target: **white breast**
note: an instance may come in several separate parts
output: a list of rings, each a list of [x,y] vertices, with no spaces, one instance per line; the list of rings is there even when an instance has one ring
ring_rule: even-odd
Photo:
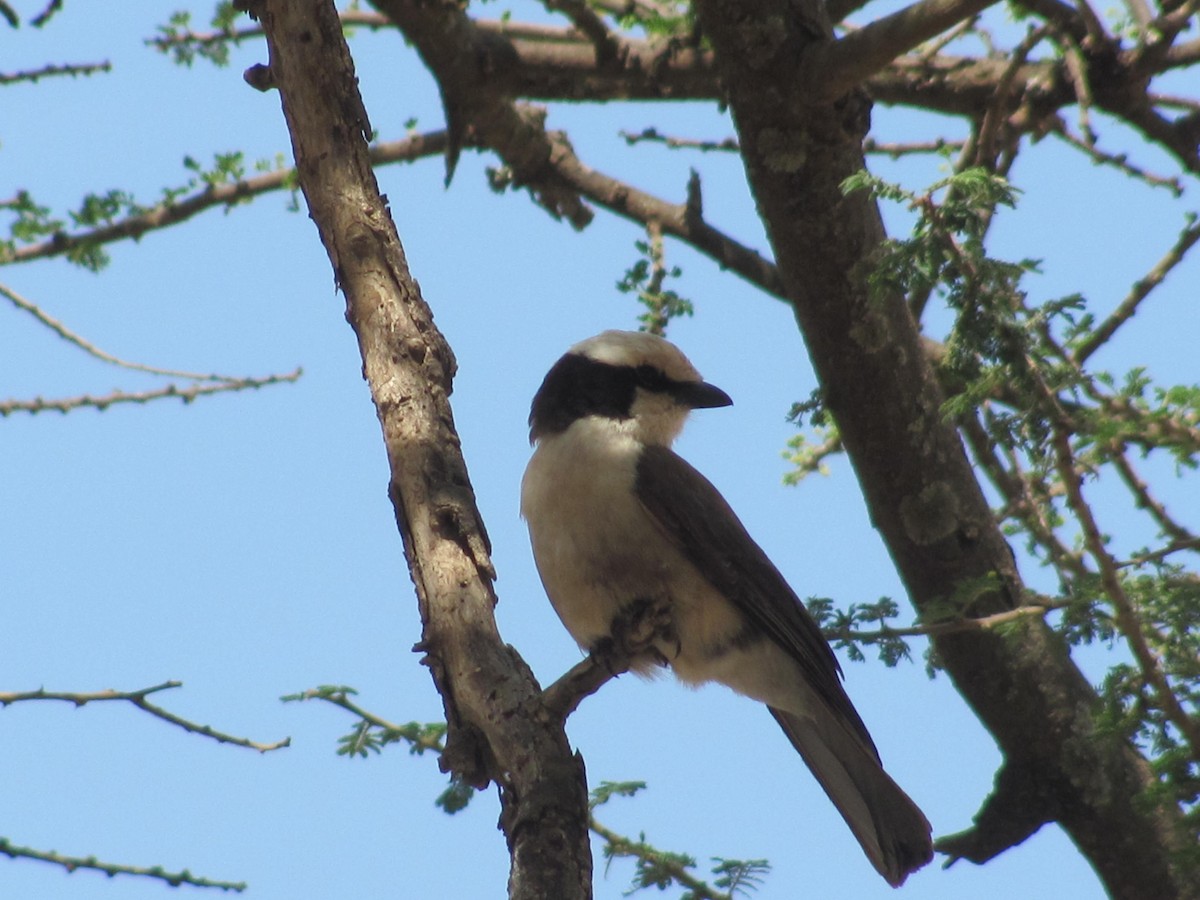
[[[694,683],[717,679],[745,692],[724,670],[733,660],[711,652],[740,630],[744,621],[733,605],[707,582],[659,528],[633,492],[641,444],[632,437],[628,423],[594,417],[577,420],[566,431],[542,441],[528,465],[522,485],[522,514],[527,522],[536,563],[548,596],[561,620],[578,644],[588,650],[609,633],[614,616],[633,600],[669,601],[677,641],[665,642],[659,648],[681,680]]]
[[[575,421],[566,431],[541,441],[529,463],[522,484],[521,512],[528,524],[534,557],[545,588],[554,608],[575,640],[587,650],[608,633],[613,617],[630,600],[665,590],[665,564],[660,551],[663,541],[632,493],[640,445],[618,421],[591,417]]]

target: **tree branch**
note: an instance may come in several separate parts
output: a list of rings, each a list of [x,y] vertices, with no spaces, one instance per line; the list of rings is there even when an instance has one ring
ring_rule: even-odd
[[[175,225],[209,209],[220,207],[231,207],[240,202],[262,194],[287,188],[295,184],[295,169],[285,169],[234,182],[208,186],[190,195],[173,201],[161,203],[138,214],[126,217],[105,226],[71,234],[60,233],[43,242],[22,247],[6,255],[0,253],[0,265],[26,262],[69,254],[81,249],[127,239],[138,239],[148,232]],[[446,131],[436,131],[376,145],[370,151],[371,161],[378,165],[411,161],[444,153],[447,145]]]
[[[241,380],[234,377],[217,374],[207,374],[154,367],[121,359],[100,349],[46,313],[38,306],[5,285],[0,284],[0,294],[7,298],[19,309],[32,315],[36,320],[67,342],[88,354],[102,361],[121,368],[169,377],[177,377],[200,381],[231,382]]]
[[[160,866],[142,867],[98,861],[95,856],[81,857],[68,856],[52,851],[40,851],[33,848],[15,845],[9,839],[0,837],[0,854],[16,859],[24,858],[45,862],[62,868],[69,874],[82,869],[88,869],[101,872],[110,877],[123,875],[147,878],[164,882],[172,887],[178,887],[185,884],[201,888],[212,888],[223,891],[241,893],[247,889],[246,882],[233,882],[217,881],[193,875],[186,870],[179,872],[167,872]]]
[[[255,750],[264,753],[290,746],[290,738],[268,744],[255,742],[248,739],[229,735],[214,729],[210,726],[194,723],[149,702],[146,698],[152,694],[181,687],[182,683],[178,681],[168,681],[158,685],[134,691],[124,692],[109,690],[90,693],[68,692],[51,692],[43,689],[27,692],[0,692],[0,709],[19,702],[47,701],[70,702],[78,708],[94,702],[127,702],[152,716],[181,728],[190,733],[198,734],[216,741]]]
[[[882,297],[866,283],[885,235],[878,210],[864,195],[843,193],[844,180],[863,168],[862,140],[869,123],[869,103],[858,91],[825,102],[811,95],[812,80],[826,78],[814,67],[811,79],[779,77],[829,38],[812,24],[822,20],[820,0],[695,0],[701,24],[716,53],[751,186],[824,397],[858,477],[871,514],[918,612],[935,616],[952,603],[973,619],[1016,609],[1027,592],[955,430],[941,412],[944,399],[903,296]],[[1042,789],[1060,797],[1058,820],[1095,867],[1112,896],[1192,896],[1195,880],[1174,854],[1188,839],[1177,806],[1148,806],[1141,795],[1155,783],[1145,761],[1125,739],[1097,733],[1095,691],[1069,658],[1062,640],[1037,618],[1025,617],[1020,628],[933,636],[936,652],[956,686],[995,737],[1007,762],[1033,774]],[[997,59],[995,86],[1008,65]],[[845,79],[845,67],[822,83]]]
[[[920,0],[914,4],[850,32],[836,42],[819,44],[813,48],[804,64],[806,76],[813,79],[810,83],[812,89],[823,99],[836,98],[890,64],[895,58],[958,23],[975,15],[993,4],[998,0]]]
[[[489,52],[497,52],[490,37],[483,36],[454,0],[415,3],[408,0],[374,0],[376,6],[397,22],[404,34],[415,44],[438,81],[446,109],[452,167],[456,133],[498,153],[512,172],[512,184],[529,188],[537,202],[555,217],[565,217],[576,227],[584,227],[593,215],[583,202],[584,197],[644,226],[656,221],[665,233],[681,239],[770,293],[779,294],[780,286],[774,266],[703,220],[697,177],[689,183],[689,201],[673,205],[582,164],[563,134],[545,131],[542,110],[516,104],[498,89],[496,74],[485,60]]]
[[[1141,304],[1155,288],[1159,286],[1173,269],[1181,263],[1187,253],[1200,239],[1200,221],[1193,220],[1180,234],[1175,243],[1149,272],[1135,283],[1129,293],[1109,316],[1092,331],[1088,338],[1075,349],[1072,358],[1076,365],[1082,365],[1090,356],[1107,343],[1119,328],[1135,315]]]
[[[479,788],[494,780],[500,787],[503,827],[511,853],[510,897],[582,899],[590,895],[591,861],[586,826],[586,789],[581,762],[572,753],[561,725],[545,714],[538,685],[522,659],[500,639],[492,611],[496,601],[488,540],[474,498],[449,404],[455,361],[408,269],[397,231],[376,183],[366,144],[370,129],[337,13],[331,0],[249,0],[245,4],[264,26],[270,55],[268,81],[278,87],[304,195],[347,303],[347,317],[358,339],[364,372],[381,425],[391,474],[390,492],[423,622],[422,650],[444,704],[448,728],[443,762],[460,780]],[[449,137],[451,152],[461,136],[452,120]],[[443,32],[442,41],[453,42],[455,35]]]
[[[1068,435],[1055,422],[1052,443],[1056,465],[1066,492],[1068,504],[1080,525],[1084,543],[1097,566],[1105,595],[1113,605],[1115,621],[1131,650],[1143,677],[1153,690],[1158,706],[1190,747],[1191,758],[1200,760],[1200,726],[1181,705],[1162,668],[1161,661],[1148,642],[1143,625],[1121,581],[1117,564],[1106,548],[1104,538],[1089,506],[1083,496],[1081,486],[1082,478],[1074,463]]]
[[[195,384],[182,388],[174,384],[142,392],[115,391],[105,395],[95,396],[88,394],[59,399],[35,398],[31,400],[19,400],[13,399],[0,401],[0,417],[21,412],[33,414],[51,412],[67,413],[80,408],[92,408],[103,411],[110,406],[122,404],[143,404],[157,400],[175,398],[188,404],[203,396],[260,388],[276,384],[294,382],[302,376],[303,370],[299,368],[290,373],[259,378],[232,378],[213,384]]]
[[[64,76],[76,77],[93,75],[98,73],[111,71],[111,62],[107,61],[96,63],[58,64],[48,64],[40,68],[12,73],[0,73],[0,86],[21,82],[35,83],[44,78]]]
[[[613,213],[643,225],[657,224],[665,233],[682,240],[717,263],[721,268],[730,270],[769,294],[782,299],[785,294],[775,265],[752,249],[741,244],[706,222],[703,217],[699,176],[693,171],[688,184],[688,199],[679,204],[672,204],[585,165],[578,158],[562,136],[556,136],[556,145],[551,164],[556,175],[574,190]]]
[[[609,29],[601,17],[594,12],[583,0],[542,0],[547,9],[562,12],[568,16],[573,24],[592,44],[595,49],[597,63],[602,66],[614,61],[620,52],[622,42]]]

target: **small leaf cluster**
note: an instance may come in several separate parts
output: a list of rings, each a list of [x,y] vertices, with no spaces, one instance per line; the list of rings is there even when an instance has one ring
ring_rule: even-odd
[[[230,0],[222,0],[217,4],[210,22],[215,33],[207,35],[197,35],[192,28],[192,14],[187,10],[172,12],[166,24],[157,27],[158,37],[148,41],[163,53],[168,54],[175,63],[190,68],[198,58],[207,60],[218,67],[226,67],[230,62],[229,45],[237,39],[235,27],[239,14]]]
[[[978,466],[1004,501],[996,514],[1009,537],[1022,537],[1029,556],[1055,571],[1060,588],[1055,626],[1070,644],[1097,642],[1141,648],[1136,664],[1113,664],[1100,685],[1103,727],[1138,743],[1159,775],[1159,799],[1168,798],[1196,818],[1200,786],[1200,757],[1194,736],[1200,696],[1200,576],[1167,559],[1200,549],[1200,535],[1168,510],[1137,466],[1151,453],[1168,456],[1177,476],[1200,465],[1200,385],[1157,386],[1142,365],[1120,375],[1089,367],[1093,353],[1111,341],[1164,274],[1153,269],[1105,319],[1099,321],[1079,294],[1033,302],[1023,281],[1039,271],[1037,260],[1002,261],[988,255],[984,241],[996,210],[1015,205],[1018,194],[1007,181],[985,170],[960,171],[919,194],[862,173],[844,183],[845,190],[867,190],[879,199],[905,204],[918,218],[910,237],[885,244],[868,282],[875,301],[902,294],[918,316],[929,296],[939,296],[953,316],[937,368],[947,396],[942,412],[968,435]],[[1128,527],[1128,508],[1094,507],[1084,491],[1100,479],[1118,484],[1157,531],[1157,542],[1121,560],[1099,522],[1104,515],[1121,515]],[[1176,248],[1191,246],[1194,221],[1189,220]],[[834,624],[848,634],[854,615],[843,614]]]
[[[643,832],[636,840],[614,833],[598,823],[593,817],[589,823],[591,830],[604,841],[602,852],[607,863],[622,858],[634,859],[635,870],[630,886],[623,894],[628,896],[650,887],[663,891],[676,886],[682,887],[681,900],[730,900],[737,896],[747,896],[761,885],[772,866],[764,859],[741,860],[718,857],[711,857],[712,886],[691,874],[699,862],[689,854],[662,850],[648,843]],[[589,808],[593,811],[615,797],[631,797],[646,789],[646,783],[639,781],[613,782],[604,781],[590,792]]]
[[[675,318],[694,315],[694,308],[692,302],[671,289],[663,287],[667,279],[680,279],[683,270],[677,266],[666,267],[663,262],[661,242],[638,240],[634,245],[640,256],[626,271],[615,287],[622,293],[635,294],[637,301],[647,310],[638,316],[641,330],[662,336],[670,322]]]
[[[696,18],[692,3],[681,0],[666,0],[652,4],[628,3],[626,11],[616,17],[617,22],[623,30],[642,29],[647,37],[671,40],[695,31],[696,25]]]
[[[100,272],[110,263],[110,257],[99,238],[67,242],[74,235],[85,235],[104,229],[127,229],[127,236],[137,237],[146,227],[136,225],[136,219],[154,211],[171,208],[188,195],[244,180],[247,174],[247,163],[243,152],[214,153],[213,162],[207,165],[190,156],[184,158],[183,167],[191,175],[181,184],[162,188],[157,204],[148,205],[139,201],[129,190],[117,189],[85,194],[76,209],[57,215],[40,203],[27,191],[19,191],[12,199],[0,202],[0,212],[8,214],[8,236],[0,241],[0,264],[21,249],[44,241],[61,242],[66,246],[65,257],[71,262],[91,272]],[[254,161],[253,167],[256,172],[279,171],[284,165],[283,155]],[[250,198],[227,202],[227,208]]]
[[[874,603],[851,603],[846,609],[839,609],[831,598],[809,597],[805,604],[826,637],[836,649],[844,650],[849,658],[856,662],[865,661],[863,647],[876,647],[879,659],[887,666],[892,668],[905,660],[911,660],[910,648],[902,635],[896,632],[894,622],[900,615],[899,605],[891,597],[882,597]]]

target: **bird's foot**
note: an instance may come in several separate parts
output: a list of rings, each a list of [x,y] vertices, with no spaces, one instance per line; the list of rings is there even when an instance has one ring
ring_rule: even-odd
[[[664,645],[674,646],[676,656],[680,650],[669,601],[640,598],[624,608],[614,617],[610,626],[610,635],[597,643],[592,652],[611,672],[623,671],[648,662],[664,667],[669,661],[662,649]]]

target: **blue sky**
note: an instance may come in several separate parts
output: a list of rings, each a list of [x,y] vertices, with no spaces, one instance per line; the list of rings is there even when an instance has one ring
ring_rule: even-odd
[[[158,699],[177,714],[264,742],[291,736],[291,748],[264,756],[204,740],[118,705],[20,704],[0,711],[1,835],[20,845],[250,882],[250,898],[381,896],[502,897],[508,865],[492,792],[452,818],[432,806],[445,781],[433,761],[396,748],[376,759],[346,761],[333,754],[350,718],[329,706],[280,704],[279,696],[328,682],[355,685],[363,705],[396,722],[439,720],[442,705],[411,647],[420,635],[416,607],[387,495],[387,464],[352,336],[313,225],[277,195],[227,213],[212,210],[185,226],[111,247],[112,266],[99,277],[55,261],[0,269],[0,279],[112,354],[157,366],[250,375],[305,369],[299,383],[200,401],[8,418],[0,423],[1,690],[130,690],[178,678],[186,686]],[[380,171],[412,270],[461,364],[452,400],[474,486],[495,548],[500,631],[547,684],[580,658],[543,596],[517,512],[529,400],[549,365],[573,342],[608,327],[633,327],[638,309],[612,286],[635,257],[636,227],[601,214],[582,236],[551,220],[520,194],[493,195],[483,175],[492,158],[466,154],[448,191],[439,158]],[[586,701],[567,726],[593,781],[641,779],[650,786],[638,799],[613,801],[602,816],[609,826],[697,856],[768,857],[775,868],[759,897],[892,897],[766,711],[715,686],[698,691],[623,677]],[[241,148],[252,159],[289,151],[277,98],[245,87],[240,72],[266,52],[248,44],[227,69],[180,69],[141,44],[173,7],[141,2],[112,7],[73,3],[46,29],[2,32],[6,72],[52,62],[113,60],[112,74],[3,89],[0,196],[24,187],[58,210],[90,191],[122,187],[147,201],[186,178],[181,159]],[[816,386],[789,311],[682,247],[667,245],[698,313],[670,332],[704,375],[735,398],[733,408],[698,412],[678,449],[714,481],[800,594],[863,602],[903,594],[845,460],[833,460],[831,477],[783,488],[786,411]],[[1002,215],[995,239],[1002,254],[1045,258],[1038,297],[1083,290],[1103,311],[1163,253],[1196,198],[1176,202],[1077,159],[1046,141],[1013,173],[1027,193],[1020,211]],[[848,688],[893,775],[924,807],[938,835],[968,827],[1000,760],[993,743],[944,678],[927,679],[920,662],[896,668],[844,662]],[[708,105],[554,108],[549,125],[567,128],[584,160],[673,199],[681,199],[689,165],[702,173],[708,217],[747,243],[766,249],[736,158],[627,148],[615,133],[655,125],[663,132],[722,138],[732,130]],[[986,866],[927,867],[903,889],[910,898],[1103,897],[1099,884],[1065,837],[1052,826]],[[160,384],[87,358],[6,304],[0,304],[0,396],[56,397]],[[398,35],[360,34],[353,46],[369,114],[383,139],[442,125],[435,87]],[[1134,322],[1107,366],[1149,362],[1164,379],[1195,381],[1194,259]],[[0,859],[0,895],[16,898],[155,898],[170,895],[163,885]],[[597,862],[596,897],[617,898],[628,884],[628,864]],[[876,109],[878,137],[909,135],[921,127],[911,114]],[[914,186],[933,180],[935,161],[903,170]],[[1089,676],[1099,677],[1105,654],[1093,647],[1080,655]],[[1195,485],[1182,485],[1167,500],[1194,510]],[[1146,165],[1163,167],[1159,153],[1132,145]]]

